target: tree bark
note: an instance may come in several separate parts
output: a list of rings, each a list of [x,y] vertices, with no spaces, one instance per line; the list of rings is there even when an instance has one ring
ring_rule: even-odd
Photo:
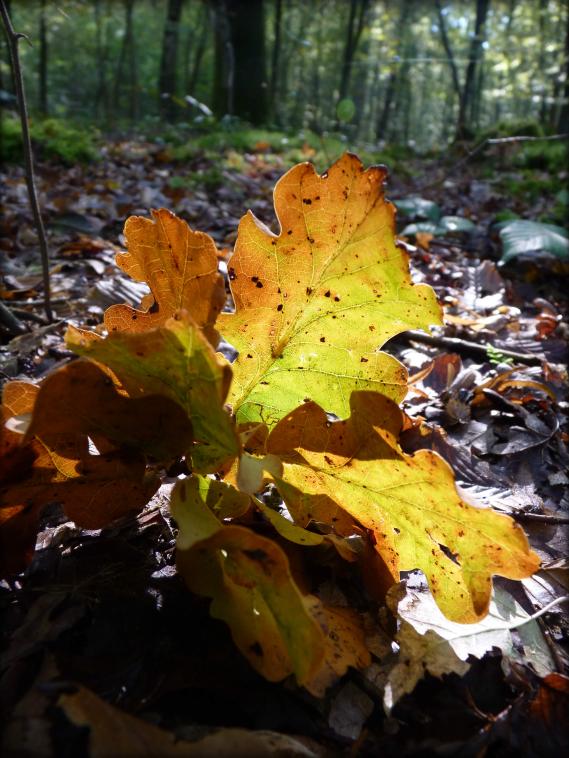
[[[209,27],[207,10],[204,5],[200,26],[200,33],[198,37],[198,43],[193,62],[192,68],[187,83],[186,89],[188,94],[194,95],[198,83],[201,66],[207,43]]]
[[[167,13],[164,27],[159,78],[159,107],[162,117],[166,119],[174,118],[176,111],[176,106],[171,97],[178,95],[177,61],[178,57],[179,27],[183,5],[183,0],[168,0]]]
[[[458,71],[448,36],[446,25],[441,5],[440,0],[436,0],[436,4],[441,38],[451,72],[453,87],[460,103],[462,93]]]
[[[264,13],[264,0],[218,0],[215,5],[216,27],[214,103],[215,112],[219,116],[229,113],[256,125],[266,122],[268,113],[265,44]]]
[[[565,55],[565,77],[563,99],[563,104],[559,112],[557,127],[558,132],[568,131],[567,126],[569,122],[569,8],[568,6],[566,13]]]
[[[278,95],[279,67],[281,52],[281,34],[282,12],[282,0],[275,0],[274,33],[274,40],[272,52],[271,74],[269,98],[270,102],[270,115],[274,120],[278,120],[278,110],[277,106],[278,100]]]
[[[48,87],[47,80],[48,58],[48,46],[46,16],[46,0],[41,0],[39,20],[39,49],[38,72],[38,110],[44,115],[48,115]]]
[[[394,61],[391,65],[391,69],[388,80],[384,98],[383,104],[377,124],[376,135],[378,139],[385,139],[394,97],[397,85],[400,78],[400,65],[398,61]],[[401,11],[397,27],[401,30],[397,50],[398,56],[403,47],[406,34],[407,24],[411,9],[411,0],[403,0]]]
[[[350,9],[341,73],[341,78],[339,90],[339,102],[348,96],[353,62],[359,41],[363,30],[366,14],[369,4],[369,0],[351,0]]]
[[[456,135],[457,140],[469,139],[471,135],[468,126],[474,91],[474,86],[477,70],[480,63],[484,38],[484,28],[488,11],[490,0],[477,0],[476,5],[476,14],[474,35],[471,42],[464,86],[460,102],[459,112]]]

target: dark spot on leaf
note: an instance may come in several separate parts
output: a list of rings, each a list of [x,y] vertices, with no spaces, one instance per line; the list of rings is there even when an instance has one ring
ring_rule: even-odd
[[[311,205],[312,201],[311,199],[305,198],[303,199],[303,203],[307,205]]]
[[[258,281],[257,280],[256,287],[259,288],[263,288],[263,286],[262,282]]]
[[[281,312],[283,308],[283,304],[282,303],[277,306],[277,311]]]
[[[324,293],[325,298],[326,297],[330,297],[331,295],[331,293],[329,289],[328,291]]]

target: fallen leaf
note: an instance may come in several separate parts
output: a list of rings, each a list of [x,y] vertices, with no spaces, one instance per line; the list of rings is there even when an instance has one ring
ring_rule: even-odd
[[[124,231],[127,242],[128,252],[118,254],[116,258],[117,265],[136,281],[146,282],[152,293],[144,298],[141,305],[143,310],[137,310],[127,305],[113,305],[106,311],[104,321],[107,331],[141,332],[161,326],[179,310],[186,309],[213,344],[218,344],[214,325],[218,315],[225,303],[225,290],[223,278],[217,271],[217,251],[213,239],[203,232],[194,231],[182,220],[166,209],[152,211],[153,220],[135,216],[127,220]]]
[[[156,329],[140,333],[112,332],[105,338],[87,338],[77,329],[69,327],[66,337],[68,346],[76,352],[99,362],[113,371],[131,398],[144,398],[149,395],[162,395],[176,402],[183,409],[191,423],[197,444],[187,452],[191,453],[194,469],[203,473],[214,471],[239,454],[239,441],[233,424],[223,405],[226,398],[231,378],[231,367],[217,355],[189,314],[181,312]]]
[[[282,480],[276,480],[293,518],[302,524],[313,516],[313,507],[324,509],[335,504],[373,532],[377,550],[389,568],[394,581],[399,581],[399,571],[419,568],[425,573],[438,606],[449,619],[463,623],[472,623],[487,615],[494,573],[518,580],[530,575],[539,568],[539,558],[530,548],[522,530],[512,519],[489,510],[476,508],[462,501],[456,490],[451,469],[435,452],[421,450],[410,456],[403,453],[397,442],[404,416],[394,403],[378,393],[358,392],[351,396],[351,417],[346,421],[329,422],[325,412],[314,403],[306,403],[283,419],[268,436],[267,449],[282,459],[284,468]],[[289,486],[302,493],[302,499],[289,498]]]
[[[35,404],[32,420],[27,433],[28,440],[35,435],[52,449],[57,449],[59,439],[65,445],[70,435],[101,436],[115,445],[140,450],[159,460],[167,462],[182,455],[190,446],[192,441],[192,430],[190,421],[178,404],[165,395],[151,395],[132,399],[118,393],[107,374],[90,361],[80,360],[69,364],[48,376],[41,385]]]
[[[340,417],[349,414],[349,396],[353,389],[375,389],[398,401],[406,394],[407,371],[396,359],[378,351],[387,340],[406,330],[441,323],[441,311],[431,287],[411,284],[406,253],[396,245],[394,230],[394,207],[384,199],[382,187],[386,172],[378,166],[364,170],[360,160],[347,153],[320,177],[311,164],[300,164],[289,171],[275,186],[275,207],[281,230],[277,237],[249,212],[241,221],[234,255],[227,266],[236,310],[233,314],[220,314],[217,325],[224,338],[239,351],[229,398],[240,422],[262,420],[270,426],[308,398]]]
[[[321,666],[324,655],[324,634],[309,611],[307,604],[291,575],[287,555],[275,542],[243,526],[222,524],[206,505],[203,498],[204,479],[200,490],[197,476],[178,483],[173,493],[171,507],[179,528],[177,543],[177,568],[192,592],[212,598],[210,614],[228,623],[234,642],[254,668],[271,681],[280,681],[293,672],[301,685],[308,683]],[[230,497],[232,488],[226,485]]]

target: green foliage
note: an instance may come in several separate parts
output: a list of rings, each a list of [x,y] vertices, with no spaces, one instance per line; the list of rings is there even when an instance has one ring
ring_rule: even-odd
[[[506,138],[516,136],[526,136],[539,137],[544,135],[543,128],[537,120],[533,119],[523,119],[521,120],[503,120],[479,132],[476,136],[476,141],[480,142],[487,139]]]
[[[58,160],[69,165],[96,160],[98,156],[97,145],[97,131],[92,128],[80,127],[62,119],[50,118],[43,120],[32,120],[30,124],[31,138],[36,155],[40,158]],[[19,119],[10,116],[1,120],[0,127],[0,157],[7,162],[22,162],[22,137]]]
[[[514,165],[527,169],[536,169],[556,173],[562,171],[566,171],[569,157],[569,150],[567,141],[563,140],[557,141],[543,141],[526,143],[522,145],[514,160]]]
[[[507,263],[514,259],[545,253],[557,258],[562,261],[569,261],[569,236],[566,230],[555,225],[545,224],[533,221],[517,219],[504,224],[500,230],[500,236],[503,247],[503,252],[500,263]]]

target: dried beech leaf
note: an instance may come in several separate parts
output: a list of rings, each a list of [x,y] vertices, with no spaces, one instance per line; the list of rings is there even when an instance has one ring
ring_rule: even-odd
[[[358,158],[347,153],[322,176],[318,176],[310,163],[294,166],[277,184],[273,195],[281,232],[275,236],[249,212],[241,221],[234,255],[229,262],[229,276],[236,309],[235,314],[221,314],[216,325],[221,333],[239,351],[229,401],[237,412],[238,422],[263,420],[270,426],[308,398],[340,417],[348,416],[351,390],[377,390],[399,402],[407,392],[407,371],[396,359],[378,350],[388,339],[405,330],[441,323],[441,311],[431,287],[411,284],[406,253],[395,243],[393,206],[384,199],[382,188],[386,170],[378,166],[364,170]]]
[[[132,399],[118,393],[108,376],[92,362],[81,360],[72,363],[51,374],[42,384],[36,401],[32,420],[28,432],[28,438],[36,436],[43,440],[65,439],[70,435],[81,434],[89,436],[101,435],[112,443],[143,451],[159,460],[166,461],[179,457],[188,449],[192,441],[191,423],[179,405],[171,399],[162,395],[151,395]],[[58,449],[55,443],[51,448]]]
[[[282,494],[296,520],[299,507],[305,510],[299,521],[312,517],[312,507],[317,508],[332,501],[373,532],[377,549],[397,582],[401,570],[421,569],[428,578],[430,588],[439,607],[448,618],[463,623],[477,621],[487,613],[494,574],[516,579],[527,577],[539,568],[539,558],[531,550],[522,529],[510,518],[491,511],[470,506],[461,500],[456,490],[451,469],[436,453],[422,450],[411,456],[403,453],[397,443],[403,414],[391,400],[377,393],[357,392],[351,396],[351,415],[348,421],[330,422],[323,410],[313,403],[305,404],[284,418],[271,433],[267,445],[268,451],[280,456],[284,465]],[[289,505],[287,486],[303,494]]]
[[[112,332],[105,338],[87,338],[78,330],[70,328],[66,334],[67,345],[76,352],[99,362],[112,370],[132,398],[145,397],[150,394],[162,395],[178,403],[184,410],[192,425],[196,444],[190,451],[194,468],[203,473],[215,471],[239,453],[239,443],[233,423],[223,406],[228,390],[231,377],[231,367],[218,356],[188,313],[181,312],[158,328],[143,333]]]
[[[177,567],[192,592],[212,598],[211,615],[227,623],[237,646],[254,668],[271,681],[278,681],[293,673],[301,685],[309,682],[320,668],[324,654],[324,637],[319,625],[311,615],[306,600],[293,580],[286,554],[275,542],[244,527],[235,525],[224,526],[206,506],[202,494],[207,484],[199,485],[197,477],[178,483],[172,497],[172,512],[178,523]],[[233,497],[232,488],[226,485],[229,497]]]
[[[152,220],[136,216],[128,218],[124,229],[128,252],[117,254],[116,261],[121,269],[135,280],[148,283],[152,294],[143,299],[141,311],[124,304],[111,306],[105,313],[104,322],[108,331],[141,332],[161,326],[179,310],[186,309],[213,344],[218,344],[214,325],[218,315],[225,303],[225,289],[223,279],[217,268],[217,251],[214,241],[205,233],[193,230],[182,220],[166,209],[152,210]]]

